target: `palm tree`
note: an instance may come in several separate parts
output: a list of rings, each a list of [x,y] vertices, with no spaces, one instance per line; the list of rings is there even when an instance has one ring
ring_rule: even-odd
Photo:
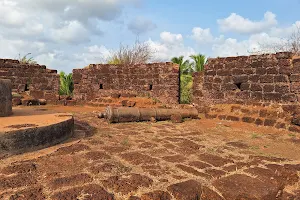
[[[174,63],[178,64],[180,69],[180,73],[183,74],[188,74],[193,72],[192,65],[189,61],[190,60],[185,60],[185,61],[183,60],[184,56],[180,56],[178,57],[174,57],[170,60]]]
[[[194,70],[197,72],[202,71],[204,70],[204,66],[206,62],[206,58],[205,55],[199,54],[195,54],[197,55],[191,55],[190,58],[192,58],[194,61]]]
[[[72,94],[74,87],[72,76],[72,73],[68,74],[68,75],[64,73],[66,72],[61,71],[60,74],[60,89],[59,91],[60,95],[68,95],[68,96],[72,95]]]

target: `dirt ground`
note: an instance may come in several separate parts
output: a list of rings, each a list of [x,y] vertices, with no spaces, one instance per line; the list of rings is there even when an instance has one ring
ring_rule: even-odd
[[[204,119],[194,120],[187,120],[183,123],[175,124],[168,121],[155,123],[147,122],[140,123],[110,124],[96,117],[97,112],[105,109],[80,106],[75,107],[59,106],[47,106],[42,108],[45,113],[54,112],[65,112],[72,113],[75,118],[75,132],[74,137],[63,143],[49,148],[13,156],[0,160],[0,199],[94,199],[107,200],[112,199],[121,200],[125,199],[161,200],[176,199],[181,200],[256,199],[300,199],[300,135],[295,133],[271,128],[261,127],[251,124]],[[31,107],[25,109],[40,109],[40,107]]]

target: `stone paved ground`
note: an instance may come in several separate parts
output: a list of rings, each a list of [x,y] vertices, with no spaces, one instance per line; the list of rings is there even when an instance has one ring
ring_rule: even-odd
[[[100,199],[161,200],[176,199],[183,200],[238,199],[242,200],[262,199],[266,200],[281,199],[300,199],[300,136],[296,134],[271,128],[259,127],[249,124],[201,119],[202,120],[189,120],[181,124],[173,124],[169,122],[147,123],[108,124],[103,120],[97,119],[90,109],[83,108],[74,110],[76,122],[76,132],[75,137],[62,144],[38,151],[10,157],[0,160],[0,199]]]

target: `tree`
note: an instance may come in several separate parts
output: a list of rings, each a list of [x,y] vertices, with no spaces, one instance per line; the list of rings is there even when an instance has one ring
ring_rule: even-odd
[[[62,95],[66,95],[71,96],[73,92],[74,86],[72,77],[72,73],[68,74],[68,75],[64,73],[66,72],[61,71],[60,74],[60,87],[59,94]]]
[[[37,64],[37,63],[33,58],[33,57],[28,58],[27,56],[31,54],[32,53],[28,53],[22,57],[21,56],[19,53],[19,59],[18,59],[21,64]]]
[[[195,54],[197,55],[191,55],[190,58],[193,59],[194,63],[193,62],[194,67],[194,71],[199,72],[199,71],[203,71],[204,70],[204,66],[206,62],[206,58],[205,55],[199,54]]]
[[[286,52],[291,52],[295,55],[296,55],[300,56],[300,25],[296,25],[293,32],[292,33],[289,37],[281,39],[278,42],[274,43],[263,43],[259,44],[259,48],[258,49],[254,49],[248,52],[252,54],[263,54],[267,53]]]
[[[182,60],[184,59],[184,56],[180,56],[178,57],[174,57],[170,60],[174,63],[179,65],[180,73],[183,74],[189,74],[193,72],[192,65],[188,60],[184,60],[186,61]]]
[[[134,43],[136,44],[131,47],[129,46],[125,46],[121,44],[118,50],[112,52],[110,57],[107,59],[107,63],[110,64],[117,64],[130,65],[141,64],[149,62],[151,58],[152,58],[154,53],[151,48],[149,43],[144,42],[142,43],[141,44],[138,40]]]

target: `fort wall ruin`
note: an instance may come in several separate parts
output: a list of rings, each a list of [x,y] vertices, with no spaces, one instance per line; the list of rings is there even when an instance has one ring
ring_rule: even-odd
[[[293,59],[291,53],[278,53],[276,54],[245,56],[221,58],[209,59],[205,69],[204,74],[199,73],[195,74],[194,95],[196,102],[204,98],[211,101],[221,103],[235,103],[258,102],[294,103],[299,102],[300,86],[300,59]]]
[[[13,92],[23,93],[22,92],[28,91],[30,96],[37,99],[45,99],[48,101],[54,101],[58,98],[59,84],[60,86],[59,79],[59,75],[57,74],[57,70],[53,70],[47,69],[45,65],[21,64],[18,60],[4,59],[0,59],[0,78],[6,79],[10,79],[12,83],[12,88]]]
[[[98,64],[92,64],[83,69],[73,69],[74,91],[74,97],[76,100],[89,101],[99,97],[120,96],[124,97],[133,96],[139,96],[156,98],[160,101],[165,103],[176,104],[179,102],[179,90],[180,74],[178,65],[171,63],[153,63],[149,64],[143,64],[130,66],[120,65]]]
[[[300,58],[293,57],[292,53],[285,52],[285,53],[233,57],[209,59],[204,72],[198,72],[194,74],[193,97],[193,103],[196,104],[199,110],[205,113],[207,118],[217,118],[222,120],[239,121],[254,123],[258,125],[273,126],[279,128],[283,128],[300,132],[299,127],[300,123],[294,120],[299,117],[300,89]]]

